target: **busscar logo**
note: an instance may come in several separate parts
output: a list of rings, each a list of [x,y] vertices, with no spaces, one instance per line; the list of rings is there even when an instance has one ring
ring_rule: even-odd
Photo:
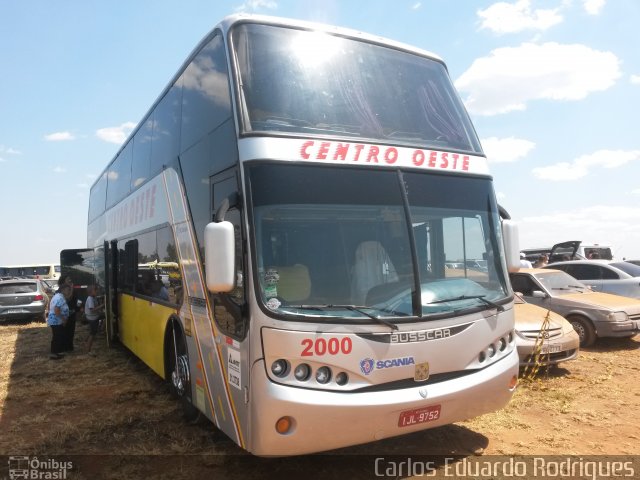
[[[427,330],[386,333],[366,333],[358,334],[359,337],[375,342],[393,344],[401,344],[425,342],[442,340],[456,335],[464,331],[474,323],[470,322],[469,323],[448,327],[438,328]]]

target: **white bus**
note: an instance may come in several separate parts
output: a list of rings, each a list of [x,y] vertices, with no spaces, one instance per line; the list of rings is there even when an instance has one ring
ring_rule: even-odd
[[[52,279],[57,280],[60,276],[60,265],[57,263],[51,263],[49,264],[34,264],[18,265],[0,266],[0,278],[8,278],[12,277],[27,278]]]
[[[507,276],[507,265],[517,266],[518,246],[504,241],[493,186],[480,143],[441,59],[417,48],[344,29],[276,18],[239,15],[225,18],[195,49],[91,189],[88,223],[88,246],[105,255],[99,277],[107,288],[109,340],[117,339],[168,381],[189,415],[203,414],[240,446],[256,455],[292,455],[338,448],[448,424],[500,409],[509,401],[517,384],[518,362],[514,336],[513,295]],[[165,284],[167,301],[142,285],[154,280]],[[466,259],[486,260],[487,270],[466,268]],[[161,265],[166,278],[144,278],[159,270],[148,265]],[[461,259],[460,268],[445,268],[446,259]]]

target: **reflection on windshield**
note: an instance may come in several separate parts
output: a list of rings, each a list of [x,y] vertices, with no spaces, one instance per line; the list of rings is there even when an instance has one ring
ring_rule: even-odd
[[[539,273],[535,275],[539,282],[551,293],[559,294],[566,293],[569,291],[580,291],[589,290],[586,286],[573,277],[566,273],[561,271],[555,271],[557,272]]]
[[[243,132],[298,133],[308,137],[318,134],[394,141],[389,143],[405,143],[438,149],[450,149],[481,153],[480,145],[463,106],[452,86],[444,65],[437,61],[393,49],[340,37],[293,29],[262,25],[242,24],[233,31],[232,39],[240,77],[242,104],[246,111],[243,121]]]
[[[258,297],[268,309],[281,314],[358,319],[443,314],[469,309],[495,308],[495,302],[505,298],[507,293],[503,259],[497,246],[501,243],[497,220],[490,211],[483,209],[493,197],[489,179],[407,173],[400,177],[398,172],[388,170],[338,169],[330,167],[259,164],[248,168],[248,180],[253,206]],[[404,205],[402,184],[407,194],[409,209]],[[451,191],[464,191],[466,195],[452,196]]]

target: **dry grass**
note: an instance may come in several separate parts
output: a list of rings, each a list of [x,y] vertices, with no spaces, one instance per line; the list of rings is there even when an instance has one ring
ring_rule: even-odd
[[[254,459],[248,462],[239,448],[207,422],[192,426],[183,420],[178,403],[171,398],[164,382],[132,355],[120,348],[108,350],[99,336],[95,357],[74,353],[59,361],[48,360],[50,333],[44,324],[0,325],[0,454],[41,455],[110,455],[89,458],[74,478],[138,478],[149,474],[154,478],[174,478],[178,476],[225,476],[229,478],[243,478]],[[542,370],[533,380],[521,382],[510,404],[501,411],[458,424],[347,449],[344,453],[355,454],[383,453],[389,455],[427,454],[466,455],[482,452],[489,454],[585,454],[640,455],[639,417],[631,413],[640,411],[640,384],[637,380],[640,362],[640,337],[599,342],[597,348],[581,353],[579,359],[548,371]],[[318,457],[306,457],[281,463],[271,462],[270,467],[280,469],[293,465],[325,473],[314,461]],[[96,473],[97,464],[109,464],[109,473]],[[77,345],[86,333],[80,325],[77,334]],[[196,454],[198,462],[184,461]]]

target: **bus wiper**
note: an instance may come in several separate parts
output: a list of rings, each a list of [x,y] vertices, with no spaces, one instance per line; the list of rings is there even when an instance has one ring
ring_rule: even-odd
[[[347,305],[327,305],[330,307],[338,308],[342,308],[362,314],[372,319],[393,329],[398,331],[398,326],[393,323],[376,316],[370,314],[362,309],[369,309],[374,307],[361,306]]]
[[[391,313],[396,313],[388,310],[381,309],[374,307],[347,305],[339,305],[330,304],[326,305],[290,305],[289,308],[297,308],[321,311],[330,308],[343,309],[356,312],[376,321],[397,331],[398,326],[393,323],[383,319],[384,318],[377,317],[366,312],[365,309],[373,309],[387,311]]]
[[[463,296],[454,297],[446,299],[433,301],[428,303],[428,305],[441,303],[445,303],[453,301],[477,299],[494,308],[499,312],[503,312],[505,307],[487,299],[485,295],[471,295],[473,296],[461,295]]]

